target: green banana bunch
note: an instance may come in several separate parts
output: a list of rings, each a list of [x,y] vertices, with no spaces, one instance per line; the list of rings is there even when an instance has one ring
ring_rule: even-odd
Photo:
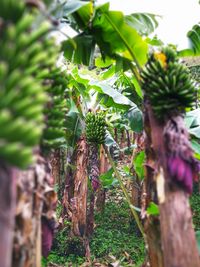
[[[89,143],[103,144],[105,142],[106,130],[106,126],[105,113],[102,111],[100,111],[96,113],[96,114],[92,112],[88,112],[86,116],[85,123],[86,121],[86,138]]]
[[[141,73],[142,83],[142,87],[150,101],[154,112],[158,119],[162,119],[166,116],[176,111],[180,112],[184,112],[185,108],[192,107],[195,101],[195,88],[188,69],[187,67],[179,62],[177,55],[173,49],[169,47],[167,47],[157,53],[152,53],[145,67]]]
[[[18,21],[21,17],[24,11],[24,0],[17,0],[19,1],[11,0],[1,0],[0,16],[3,20],[8,21],[14,22],[14,23]]]
[[[54,67],[58,53],[58,49],[55,45],[53,39],[47,39],[47,35],[51,27],[50,23],[44,22],[37,28],[32,28],[35,21],[35,15],[30,14],[25,11],[24,1],[6,0],[1,1],[0,19],[3,23],[3,27],[0,28],[1,39],[0,46],[0,124],[1,128],[0,135],[0,159],[20,168],[25,168],[34,161],[32,150],[35,146],[39,144],[42,133],[45,125],[43,112],[44,106],[47,102],[49,97],[46,91],[49,87],[46,80],[50,72],[56,68]]]
[[[68,78],[65,73],[64,73],[58,68],[51,72],[47,77],[52,80],[52,84],[48,87],[48,92],[51,96],[51,99],[47,105],[51,108],[46,108],[44,113],[47,119],[46,122],[46,127],[43,133],[42,142],[42,146],[47,149],[56,148],[61,146],[66,143],[66,115],[68,110],[67,107],[67,101],[65,95],[66,87],[67,89]]]

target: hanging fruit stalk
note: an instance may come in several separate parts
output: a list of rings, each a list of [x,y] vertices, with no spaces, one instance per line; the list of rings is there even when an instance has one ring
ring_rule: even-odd
[[[179,62],[176,54],[172,49],[167,47],[157,53],[153,53],[149,58],[146,68],[141,72],[142,82],[142,86],[145,93],[145,104],[146,110],[149,120],[149,127],[146,134],[150,133],[153,147],[157,161],[157,167],[154,172],[154,176],[157,184],[157,192],[159,201],[161,232],[161,238],[163,250],[164,264],[165,267],[179,266],[187,267],[186,266],[196,267],[200,264],[192,221],[192,216],[188,200],[188,196],[192,191],[192,183],[198,171],[199,164],[193,156],[193,152],[191,148],[187,131],[184,124],[183,117],[185,108],[194,106],[195,99],[195,89],[192,82],[187,68]]]
[[[156,164],[155,152],[152,147],[151,132],[150,123],[147,111],[145,108],[144,113],[144,120],[145,140],[145,152],[146,158],[145,165],[145,173],[141,196],[141,216],[143,223],[146,236],[146,241],[145,239],[147,250],[147,262],[150,266],[154,267],[164,267],[163,256],[163,252],[161,244],[161,234],[159,216],[157,215],[148,215],[146,211],[149,206],[151,202],[158,204],[156,189],[156,183],[154,177],[155,168]]]
[[[88,167],[88,176],[90,177],[91,183],[92,189],[91,187],[90,197],[90,201],[88,209],[87,222],[87,236],[89,236],[93,234],[94,224],[94,215],[95,197],[95,193],[100,187],[99,174],[99,163],[98,146],[94,143],[89,145]]]
[[[87,222],[87,236],[89,236],[93,233],[94,221],[94,210],[95,196],[95,192],[100,188],[99,173],[99,166],[100,168],[99,161],[99,144],[103,144],[105,141],[106,125],[105,116],[104,112],[100,112],[102,111],[96,113],[96,114],[92,112],[88,112],[86,116],[86,137],[88,145],[89,152],[88,159],[88,175],[91,182],[90,202],[88,211]]]
[[[102,145],[101,144],[100,151],[100,175],[106,173],[109,169],[110,166],[104,149]],[[100,213],[101,212],[104,210],[106,195],[106,191],[102,186],[99,191],[98,189],[96,203],[97,209]]]

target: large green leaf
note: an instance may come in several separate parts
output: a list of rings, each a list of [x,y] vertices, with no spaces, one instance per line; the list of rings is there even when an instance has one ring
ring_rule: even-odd
[[[158,205],[153,202],[150,202],[149,206],[147,208],[147,213],[148,215],[152,215],[156,216],[159,215],[159,209]]]
[[[108,130],[106,132],[105,144],[108,148],[108,149],[111,154],[113,159],[116,160],[119,158],[120,152],[120,148],[119,146],[114,139]]]
[[[129,125],[131,129],[135,132],[140,133],[138,132],[142,132],[143,128],[143,115],[141,110],[136,106],[137,107],[133,107],[127,112],[126,117],[127,117],[129,121]]]
[[[145,39],[147,43],[151,45],[152,46],[158,46],[159,47],[164,45],[164,43],[159,39],[157,38],[159,37],[155,36],[152,38],[148,37]]]
[[[191,128],[190,127],[189,132],[192,136],[193,135],[198,138],[200,138],[200,126],[196,126],[198,127]]]
[[[133,161],[134,169],[140,179],[143,179],[144,177],[144,167],[145,157],[145,153],[146,152],[143,151],[139,152],[136,156]]]
[[[107,96],[107,98],[104,98],[104,104],[109,107],[113,107],[125,109],[129,109],[131,107],[136,107],[136,105],[125,96],[112,87],[105,83],[96,81],[91,81],[93,82],[90,82],[91,87],[98,92],[103,96]]]
[[[71,107],[66,117],[66,125],[65,125],[67,129],[66,136],[66,140],[68,145],[72,147],[76,144],[76,142],[80,136],[82,132],[82,128],[81,121],[78,110],[74,102],[71,99]]]
[[[148,35],[150,34],[157,28],[158,24],[157,18],[158,16],[154,14],[148,13],[133,13],[133,14],[125,16],[125,20],[127,24],[136,29],[140,34],[144,35]]]
[[[191,49],[185,49],[178,51],[178,56],[181,57],[185,57],[194,56],[194,51]]]
[[[106,56],[104,60],[102,57],[99,57],[95,59],[95,66],[99,68],[105,68],[111,66],[114,62],[111,58],[107,57]]]
[[[63,4],[63,12],[66,17],[75,12],[76,11],[77,11],[82,7],[89,4],[90,1],[86,1],[74,0],[69,0]],[[81,12],[82,14],[82,11],[85,9],[79,11]]]
[[[101,174],[99,178],[101,182],[101,184],[104,188],[108,189],[112,187],[117,184],[118,184],[118,180],[117,179],[113,177],[113,168],[110,168],[106,173],[102,174]]]
[[[57,3],[55,8],[54,9],[52,13],[56,18],[60,18],[64,17],[68,18],[68,16],[79,10],[82,7],[88,4],[89,2],[89,1],[71,0],[67,0],[69,1],[60,2],[62,3]]]
[[[193,51],[195,55],[200,55],[200,26],[199,24],[195,24],[197,25],[194,25],[192,29],[188,32],[187,36],[189,39],[190,43],[190,47]]]
[[[88,26],[89,22],[90,21],[93,14],[93,5],[91,1],[90,2],[85,5],[84,5],[77,10],[77,11],[72,14],[72,15],[78,26],[81,30],[85,30]]]
[[[63,42],[63,48],[65,57],[75,63],[89,65],[95,44],[97,43],[102,53],[103,57],[108,56],[115,59],[117,55],[131,61],[135,61],[138,66],[145,64],[147,59],[147,44],[138,33],[137,31],[126,23],[125,18],[122,12],[108,10],[109,6],[107,3],[93,11],[93,4],[89,3],[77,9],[79,5],[72,5],[69,10],[71,11],[76,10],[72,15],[74,20],[77,25],[79,30],[83,30],[84,32],[70,40]],[[73,44],[72,40],[73,40],[76,45]]]
[[[81,34],[72,39],[74,41],[73,42],[70,40],[64,41],[62,44],[62,50],[64,51],[64,55],[66,59],[70,60],[72,62],[78,64],[90,65],[93,59],[95,43],[94,42],[93,36],[84,34]]]
[[[190,134],[198,138],[200,138],[200,109],[198,109],[188,112],[187,113],[185,117],[185,122],[187,127]]]
[[[114,11],[107,11],[101,7],[97,9],[95,18],[93,20],[93,33],[96,39],[97,43],[102,51],[107,54],[112,56],[113,54],[117,53],[127,58],[136,62],[140,65],[146,64],[147,56],[147,44],[137,32],[137,31],[130,26],[125,22],[125,18],[122,12]]]
[[[135,90],[138,96],[142,99],[143,97],[143,93],[140,85],[138,81],[135,77],[134,75],[132,78],[132,83],[134,84]]]
[[[89,80],[82,77],[80,75],[76,66],[71,72],[71,78],[68,86],[71,88],[73,88],[73,92],[75,88],[77,93],[78,91],[78,95],[83,97],[85,101],[86,99],[90,100],[90,97],[88,91],[89,90],[88,88]]]
[[[195,153],[199,155],[200,155],[200,145],[197,140],[193,139],[192,138],[191,143],[192,147]]]

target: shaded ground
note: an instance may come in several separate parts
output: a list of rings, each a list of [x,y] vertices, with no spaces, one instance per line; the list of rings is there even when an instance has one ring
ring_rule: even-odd
[[[88,266],[104,267],[108,266],[113,267],[127,266],[138,267],[143,263],[145,251],[143,239],[139,236],[138,232],[130,214],[129,209],[122,196],[119,190],[112,190],[109,195],[105,208],[104,213],[100,214],[96,214],[96,222],[95,231],[90,243],[93,262],[90,264],[86,263],[84,256],[83,258],[84,253],[82,245],[79,239],[70,237],[69,233],[70,225],[66,223],[65,228],[57,234],[53,250],[48,259],[48,267],[90,267]],[[200,196],[197,191],[194,193],[190,200],[193,213],[193,219],[196,230],[200,230]]]
[[[100,214],[96,214],[96,222],[94,234],[90,242],[91,251],[93,263],[89,264],[85,263],[84,252],[82,243],[78,238],[70,237],[69,233],[70,225],[66,223],[66,227],[62,231],[57,234],[52,253],[48,256],[48,267],[73,266],[103,266],[140,266],[144,259],[144,243],[142,238],[139,234],[131,215],[128,207],[120,193],[113,190],[113,193],[110,195],[106,204],[104,212]]]

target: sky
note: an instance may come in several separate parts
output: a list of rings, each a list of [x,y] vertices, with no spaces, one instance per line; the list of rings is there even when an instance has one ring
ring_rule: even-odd
[[[162,19],[160,20],[158,29],[156,31],[157,36],[165,43],[171,43],[177,45],[179,49],[183,49],[188,47],[188,41],[186,36],[187,32],[191,29],[194,24],[200,23],[200,4],[198,4],[198,0],[110,0],[110,9],[124,12],[124,14],[130,14],[136,12],[146,12],[161,15]],[[102,4],[109,1],[107,0],[98,0],[98,4]]]

